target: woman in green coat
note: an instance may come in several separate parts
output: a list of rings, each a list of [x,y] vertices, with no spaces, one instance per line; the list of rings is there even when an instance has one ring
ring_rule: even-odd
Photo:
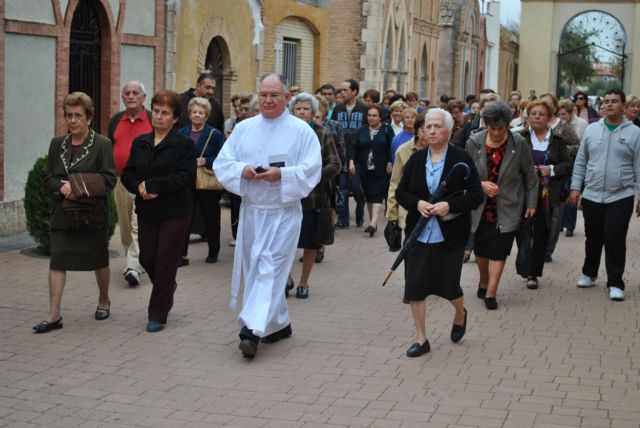
[[[104,320],[110,316],[110,305],[108,293],[109,281],[108,226],[109,219],[108,200],[106,196],[100,204],[103,208],[105,221],[79,230],[71,230],[65,220],[63,201],[76,199],[69,181],[69,176],[74,173],[98,173],[102,175],[107,193],[112,190],[116,182],[116,173],[111,142],[107,139],[89,128],[94,111],[93,102],[89,96],[81,92],[75,92],[66,96],[63,105],[65,118],[69,131],[67,135],[53,138],[50,144],[47,162],[43,171],[43,181],[46,188],[55,198],[55,206],[50,223],[51,256],[49,276],[50,310],[48,318],[33,327],[36,333],[43,333],[63,327],[60,309],[63,290],[66,280],[66,271],[94,271],[99,291],[99,299],[98,306],[94,315],[96,320]]]

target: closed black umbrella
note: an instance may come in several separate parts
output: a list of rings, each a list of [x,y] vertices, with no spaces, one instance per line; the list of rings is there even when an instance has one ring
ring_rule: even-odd
[[[382,285],[385,286],[393,273],[405,257],[409,250],[413,245],[422,231],[429,219],[422,216],[420,216],[410,235],[406,239],[404,244],[386,277]],[[434,204],[440,200],[446,190],[447,183],[456,168],[461,167],[465,169],[465,173],[464,180],[467,180],[469,176],[470,170],[469,166],[463,162],[455,163],[446,177],[439,185],[435,192],[433,192],[427,202],[431,204]]]

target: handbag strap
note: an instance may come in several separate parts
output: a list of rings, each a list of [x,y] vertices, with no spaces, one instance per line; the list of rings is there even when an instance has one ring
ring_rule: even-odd
[[[201,157],[203,157],[204,154],[210,140],[214,131],[213,129],[212,129],[208,137],[204,147],[200,156]]]

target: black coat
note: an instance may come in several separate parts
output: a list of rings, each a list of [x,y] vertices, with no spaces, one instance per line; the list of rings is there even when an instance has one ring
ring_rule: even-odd
[[[174,128],[158,145],[154,146],[154,133],[141,135],[133,141],[129,159],[123,171],[122,182],[128,191],[136,195],[136,214],[146,219],[158,219],[183,215],[192,213],[193,209],[192,190],[195,186],[196,164],[196,157],[195,146],[191,139],[182,135]],[[147,193],[159,194],[155,199],[145,200],[139,195],[138,186],[144,180]]]
[[[453,173],[449,180],[442,200],[449,203],[450,214],[461,214],[451,220],[445,221],[439,216],[437,219],[446,243],[452,246],[464,245],[468,239],[471,227],[471,211],[477,208],[483,202],[484,197],[475,164],[467,152],[449,143],[440,183],[445,179],[454,164],[464,161],[470,168],[470,173],[468,179],[464,181],[464,171],[461,167]],[[422,200],[427,201],[431,195],[426,182],[426,172],[427,150],[420,150],[413,154],[407,162],[401,179],[396,192],[396,198],[399,204],[408,210],[406,225],[407,234],[412,231],[420,216],[417,210],[418,202]]]
[[[569,148],[565,139],[551,131],[549,145],[547,149],[547,165],[554,165],[554,176],[550,177],[549,196],[549,200],[551,207],[556,207],[565,202],[568,195],[568,183],[571,179],[573,165],[573,161],[569,153]],[[527,142],[532,151],[531,131],[527,129],[520,132]],[[539,189],[540,192],[542,186]]]
[[[372,140],[370,137],[369,126],[365,125],[358,130],[356,139],[348,154],[349,160],[353,160],[358,172],[361,177],[387,177],[386,167],[390,160],[391,145],[394,135],[393,129],[387,124],[381,124],[378,132]],[[372,152],[375,169],[370,172],[367,168],[367,160],[370,152]]]
[[[480,129],[480,119],[476,118],[467,122],[464,126],[461,132],[459,133],[457,141],[454,142],[456,146],[462,149],[466,149],[466,143],[469,138],[476,130]]]

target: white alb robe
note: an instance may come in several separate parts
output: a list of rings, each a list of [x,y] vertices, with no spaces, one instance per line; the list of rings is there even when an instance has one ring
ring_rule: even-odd
[[[255,335],[262,337],[282,329],[290,323],[284,288],[294,261],[299,237],[302,218],[301,199],[307,196],[320,180],[322,161],[319,141],[315,133],[307,123],[291,115],[286,110],[276,119],[267,119],[260,115],[245,120],[237,124],[213,164],[216,176],[224,187],[242,198],[234,258],[231,292],[231,309],[236,308],[241,279],[244,284],[243,306],[238,318],[239,324],[252,330]],[[240,177],[245,165],[266,167],[281,165],[281,180],[271,183],[264,180],[246,180]]]

